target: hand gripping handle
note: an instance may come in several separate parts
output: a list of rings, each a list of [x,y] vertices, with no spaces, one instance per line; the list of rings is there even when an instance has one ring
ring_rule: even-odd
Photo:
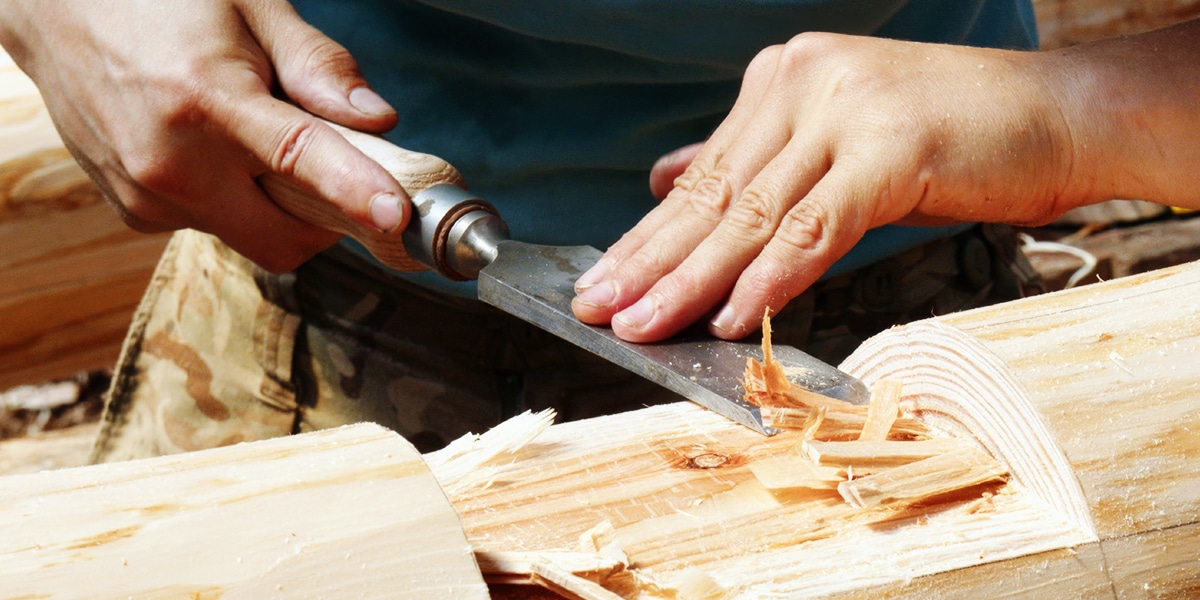
[[[403,149],[380,137],[328,123],[353,145],[392,174],[413,201],[414,211],[404,234],[385,233],[351,219],[336,206],[327,202],[294,181],[274,173],[267,173],[259,178],[260,184],[277,205],[302,220],[349,236],[360,242],[385,265],[403,271],[419,271],[430,268],[453,280],[475,279],[480,269],[494,258],[496,241],[507,237],[507,229],[491,205],[467,193],[462,177],[454,167],[440,158]]]

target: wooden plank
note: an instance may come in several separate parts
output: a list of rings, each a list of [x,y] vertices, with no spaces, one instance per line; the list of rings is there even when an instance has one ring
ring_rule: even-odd
[[[0,389],[65,377],[76,372],[109,367],[115,363],[124,334],[169,235],[142,235],[127,228],[104,202],[102,196],[65,149],[33,84],[0,51]]]
[[[250,598],[486,598],[488,593],[454,511],[416,450],[396,434],[373,424],[361,425],[166,457],[0,478],[0,598],[120,598],[133,597]]]

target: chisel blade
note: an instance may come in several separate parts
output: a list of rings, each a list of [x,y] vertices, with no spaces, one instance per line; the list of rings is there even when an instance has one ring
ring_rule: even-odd
[[[480,271],[477,288],[480,299],[569,341],[713,411],[766,435],[776,433],[774,429],[764,426],[759,408],[744,401],[742,380],[747,356],[762,360],[761,344],[753,341],[726,341],[706,336],[683,336],[659,343],[637,344],[620,340],[610,328],[591,326],[580,322],[571,311],[575,280],[601,257],[601,252],[589,246],[556,247],[505,240],[498,244],[495,259]],[[795,348],[773,344],[774,357],[782,364],[793,382],[811,391],[857,404],[867,404],[870,393],[861,381]]]

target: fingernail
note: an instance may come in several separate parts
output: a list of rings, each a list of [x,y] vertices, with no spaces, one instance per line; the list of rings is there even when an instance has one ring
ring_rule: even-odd
[[[730,333],[735,324],[736,316],[733,307],[727,304],[720,310],[716,316],[710,323],[712,327],[723,332]]]
[[[574,288],[577,294],[581,293],[607,278],[609,273],[609,268],[605,262],[601,260],[578,278],[574,284]]]
[[[394,108],[375,92],[371,89],[367,87],[358,87],[351,90],[348,97],[351,105],[364,114],[371,116],[389,116],[395,114]]]
[[[644,328],[653,318],[657,310],[657,304],[654,298],[650,297],[644,297],[633,305],[614,316],[614,319],[631,328],[638,329]]]
[[[396,229],[400,224],[404,215],[401,200],[397,195],[389,193],[383,193],[372,198],[369,207],[370,216],[375,227],[384,233],[388,233]]]
[[[606,307],[612,304],[616,295],[614,284],[607,280],[586,288],[576,296],[576,300],[587,305],[599,307]]]

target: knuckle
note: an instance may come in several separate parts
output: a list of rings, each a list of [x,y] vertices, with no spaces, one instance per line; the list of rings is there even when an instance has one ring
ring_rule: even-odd
[[[789,250],[795,253],[805,253],[819,250],[829,244],[826,225],[828,218],[826,212],[819,204],[812,202],[802,202],[794,207],[785,214],[780,225],[775,234],[774,240],[783,245]]]
[[[780,48],[778,61],[788,67],[798,67],[810,65],[822,60],[832,53],[835,36],[822,32],[805,32],[792,37]]]
[[[177,190],[180,185],[182,169],[172,158],[169,153],[159,152],[150,147],[139,147],[121,152],[121,159],[122,167],[136,185],[161,194],[170,195]]]
[[[787,74],[785,85],[801,84],[814,89],[821,96],[828,98],[836,96],[842,99],[855,97],[867,87],[877,85],[882,79],[880,73],[871,69],[872,62],[860,60],[852,48],[847,48],[841,36],[820,32],[805,32],[789,40],[783,50],[779,59],[780,71]]]
[[[787,41],[780,49],[778,61],[780,71],[787,73],[802,73],[811,71],[815,65],[820,65],[827,57],[830,51],[826,36],[812,32],[805,32]]]
[[[774,71],[784,50],[785,46],[776,44],[763,49],[751,60],[746,69],[744,78],[748,80],[763,77],[769,77]]]
[[[715,221],[721,218],[729,208],[733,200],[734,194],[734,187],[727,173],[716,171],[707,172],[699,167],[689,168],[677,181],[676,186],[686,191],[686,202],[693,212],[701,217],[710,221]]]
[[[295,175],[301,160],[306,156],[319,134],[320,125],[313,119],[302,119],[283,123],[273,138],[268,163],[269,168],[274,172],[287,176]]]
[[[342,46],[328,37],[320,36],[315,36],[308,41],[303,50],[303,57],[301,62],[304,66],[304,73],[334,73],[347,76],[355,76],[359,74],[358,67],[351,54]]]
[[[756,189],[746,189],[726,214],[725,219],[732,226],[746,233],[752,234],[756,232],[769,231],[779,219],[778,215],[779,211],[777,203],[773,198]]]

